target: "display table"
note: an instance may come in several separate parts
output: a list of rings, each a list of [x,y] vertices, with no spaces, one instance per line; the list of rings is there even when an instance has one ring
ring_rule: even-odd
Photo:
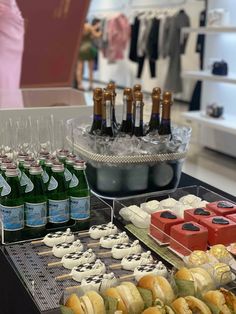
[[[59,308],[54,310],[41,312],[34,301],[32,296],[24,285],[23,281],[20,275],[14,268],[12,265],[4,247],[1,247],[0,252],[0,273],[1,277],[0,286],[0,294],[1,298],[0,311],[1,314],[16,314],[20,313],[29,314],[39,313],[52,314],[60,314]],[[236,197],[232,196],[201,181],[183,173],[181,179],[179,186],[180,187],[195,185],[202,186],[225,197],[235,202],[236,202]]]

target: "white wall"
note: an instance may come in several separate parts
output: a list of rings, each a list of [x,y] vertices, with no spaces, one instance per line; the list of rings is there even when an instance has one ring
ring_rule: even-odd
[[[143,73],[141,80],[136,79],[137,65],[136,63],[129,61],[128,57],[129,49],[129,45],[128,45],[124,60],[118,61],[114,64],[108,64],[107,60],[105,60],[100,52],[99,57],[99,70],[95,72],[95,78],[101,81],[107,82],[114,79],[118,85],[125,86],[131,86],[136,83],[142,83],[144,91],[151,91],[154,86],[159,86],[163,89],[168,67],[168,59],[161,59],[157,61],[157,78],[151,79],[150,76],[148,60],[146,60]],[[134,1],[130,0],[92,0],[91,7],[90,6],[89,16],[92,16],[96,14],[103,14],[105,15],[110,13],[121,12],[125,13],[129,16],[134,10],[132,6],[141,6],[140,10],[145,7],[151,10],[161,7],[162,8],[168,8],[168,3],[176,3],[185,2],[182,0],[158,0],[138,0]],[[193,70],[199,68],[199,55],[195,53],[196,41],[196,35],[191,33],[188,43],[185,55],[182,58],[183,70]],[[191,22],[191,26],[198,26],[199,20],[199,15],[204,5],[204,1],[190,0],[186,0],[186,4],[179,6],[175,6],[170,9],[173,13],[183,7],[190,17]],[[184,79],[184,90],[182,94],[179,98],[187,100],[191,98],[194,82]]]

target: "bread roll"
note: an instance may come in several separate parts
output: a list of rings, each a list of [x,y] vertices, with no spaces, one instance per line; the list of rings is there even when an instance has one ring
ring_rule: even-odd
[[[149,308],[143,311],[142,314],[163,314],[163,312],[162,311],[157,308],[159,307],[149,307]]]
[[[208,271],[203,268],[198,267],[196,268],[191,268],[190,271],[194,279],[195,292],[199,292],[204,293],[215,288],[215,286],[212,278]]]
[[[106,314],[105,307],[103,299],[97,292],[93,291],[90,291],[85,294],[90,300],[92,304],[93,308],[93,313],[96,314]]]
[[[81,305],[80,299],[78,297],[74,292],[73,294],[71,294],[67,301],[65,305],[71,309],[72,309],[75,314],[85,314],[85,313],[82,308]]]
[[[176,273],[174,277],[177,279],[190,281],[194,281],[194,278],[192,274],[188,268],[184,267],[183,267],[179,269]]]
[[[165,304],[169,304],[174,300],[175,296],[172,288],[166,278],[160,276],[150,275],[146,275],[139,280],[138,285],[139,287],[148,289],[152,291],[153,299],[154,302],[157,299],[159,299],[165,303]]]
[[[226,304],[230,309],[233,313],[236,313],[236,297],[232,292],[227,290],[223,288],[220,288],[220,291],[224,296],[226,303]]]
[[[205,303],[198,299],[192,296],[188,296],[184,298],[183,297],[176,299],[171,305],[174,310],[177,314],[190,314],[194,313],[203,314],[211,314],[211,312],[210,310]]]
[[[128,310],[122,298],[121,299],[121,295],[118,292],[116,288],[111,288],[107,289],[103,294],[106,296],[109,296],[114,298],[117,299],[118,303],[117,308],[118,311],[122,311],[123,314],[128,314]]]
[[[176,313],[177,314],[192,314],[192,312],[189,307],[186,301],[183,297],[181,297],[177,299],[171,304],[171,306]]]
[[[141,313],[144,309],[144,302],[137,288],[133,283],[129,282],[123,282],[122,281],[121,286],[123,285],[127,286],[130,290],[133,297],[133,301],[135,308],[135,312],[137,313]]]
[[[218,308],[220,314],[231,314],[231,312],[227,305],[226,306],[226,301],[224,296],[223,293],[218,290],[214,290],[216,291],[208,291],[203,297],[204,301],[205,301],[209,304],[209,308],[212,305]]]

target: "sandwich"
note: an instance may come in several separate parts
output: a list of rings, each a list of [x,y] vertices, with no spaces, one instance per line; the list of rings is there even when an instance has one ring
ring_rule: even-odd
[[[191,296],[184,297],[186,298],[181,297],[175,300],[171,305],[176,314],[191,314],[195,313],[202,314],[211,314],[211,312],[207,305],[204,302],[197,298],[192,296]]]
[[[220,314],[229,314],[236,313],[236,296],[228,290],[221,288],[220,290],[210,291],[204,294],[203,298],[204,300],[212,310],[214,312],[216,312]]]

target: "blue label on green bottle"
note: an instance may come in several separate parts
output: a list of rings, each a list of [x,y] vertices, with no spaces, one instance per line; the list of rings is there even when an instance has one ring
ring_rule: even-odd
[[[26,224],[26,226],[31,227],[40,227],[46,225],[46,220],[47,206],[46,202],[41,202],[43,203],[25,203]]]
[[[48,200],[49,218],[49,222],[54,223],[63,223],[68,221],[69,219],[69,199],[64,199],[66,200]]]
[[[15,231],[20,230],[24,228],[24,205],[17,206],[11,207],[1,205],[0,207],[4,230],[9,231]]]
[[[71,219],[77,220],[81,220],[88,219],[90,216],[90,197],[70,197],[70,203]]]

